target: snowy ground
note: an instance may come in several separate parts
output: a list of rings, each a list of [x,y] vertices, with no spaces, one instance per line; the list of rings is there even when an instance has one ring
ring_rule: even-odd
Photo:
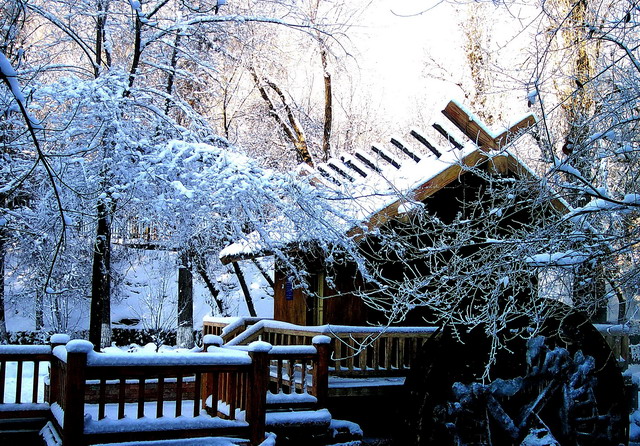
[[[114,265],[114,269],[123,275],[114,286],[114,294],[111,305],[111,319],[114,327],[147,329],[175,327],[177,319],[177,263],[175,253],[159,251],[140,251],[137,255],[121,261]],[[35,327],[33,302],[12,298],[12,295],[19,295],[23,287],[19,278],[9,275],[7,279],[7,327],[10,332],[33,331]],[[236,278],[231,270],[222,269],[210,275],[219,291],[229,316],[250,316],[244,298]],[[256,311],[262,317],[271,317],[273,313],[273,297],[266,281],[252,261],[240,262],[253,299]],[[202,320],[206,315],[220,316],[208,290],[199,275],[194,275],[194,329],[202,328]],[[89,315],[88,317],[89,299],[83,299],[79,301],[68,302],[68,326],[70,331],[79,331],[88,329]],[[45,310],[45,330],[51,331],[55,325],[52,319],[51,310]],[[264,266],[269,269],[269,263],[265,262]],[[140,321],[131,325],[130,321]],[[130,324],[121,324],[125,320]]]

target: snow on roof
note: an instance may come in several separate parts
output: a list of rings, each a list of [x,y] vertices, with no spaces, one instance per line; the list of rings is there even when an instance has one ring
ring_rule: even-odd
[[[318,166],[313,169],[306,165],[300,165],[296,173],[324,192],[332,210],[326,217],[327,222],[344,233],[356,237],[383,224],[391,218],[416,208],[416,204],[444,187],[467,169],[483,163],[495,155],[488,151],[499,149],[499,154],[508,156],[510,168],[523,166],[521,170],[531,172],[518,158],[503,149],[518,135],[536,122],[535,116],[529,115],[499,134],[486,128],[479,119],[452,100],[443,110],[443,114],[455,125],[437,120],[423,130],[412,129],[406,140],[395,135],[388,145],[374,144],[369,152],[355,151],[353,155],[342,155]],[[276,240],[282,248],[297,242],[311,241],[318,235],[310,231],[301,232],[292,229],[292,224],[285,218],[272,222],[267,235],[254,232],[221,250],[220,258],[223,263],[269,254],[273,247],[264,242],[267,237],[272,244]]]

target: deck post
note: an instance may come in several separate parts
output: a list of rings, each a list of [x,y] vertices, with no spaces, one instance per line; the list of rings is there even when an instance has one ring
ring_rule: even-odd
[[[207,373],[203,373],[201,377],[200,396],[200,409],[206,409],[207,397],[212,396],[211,408],[214,412],[217,412],[217,401],[213,401],[213,396],[210,393],[213,383],[214,375],[211,371]],[[209,347],[221,347],[224,343],[223,339],[220,336],[211,334],[207,334],[203,336],[202,352],[207,354]]]
[[[266,395],[268,390],[269,376],[269,352],[272,348],[271,344],[261,341],[257,341],[249,344],[249,354],[252,360],[252,367],[250,372],[249,381],[252,384],[248,390],[247,397],[246,419],[249,424],[250,433],[249,440],[251,445],[256,446],[263,442],[265,438],[266,424]]]
[[[81,340],[74,340],[67,343],[67,366],[66,375],[64,378],[65,388],[64,397],[64,415],[62,431],[62,438],[64,446],[83,446],[84,420],[85,380],[86,373],[87,357],[88,353],[93,351],[93,344],[87,341]]]
[[[313,345],[316,349],[318,354],[318,358],[314,372],[313,380],[314,392],[319,407],[325,407],[328,396],[329,362],[330,364],[333,343],[331,338],[323,335],[313,337],[312,341]]]
[[[50,342],[52,353],[52,360],[50,361],[49,372],[49,392],[44,394],[45,401],[51,404],[55,402],[59,403],[60,395],[60,371],[59,360],[53,355],[53,351],[56,347],[65,345],[69,342],[70,338],[67,334],[55,334],[50,337]]]

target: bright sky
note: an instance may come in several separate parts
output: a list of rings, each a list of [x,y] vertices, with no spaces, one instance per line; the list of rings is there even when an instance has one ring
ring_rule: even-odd
[[[360,62],[362,70],[362,85],[377,89],[373,96],[379,100],[384,112],[392,114],[401,119],[405,119],[414,114],[416,107],[435,107],[445,99],[441,96],[452,95],[454,91],[445,93],[446,83],[430,81],[427,77],[429,70],[427,63],[429,55],[439,61],[442,65],[454,70],[459,64],[459,54],[450,48],[459,46],[459,34],[455,12],[450,5],[443,4],[421,15],[414,15],[424,9],[428,1],[412,0],[405,0],[398,2],[374,1],[361,21],[362,25],[357,25],[353,28],[354,40],[361,53]]]
[[[374,105],[380,105],[382,112],[394,116],[396,121],[408,122],[415,118],[419,110],[427,109],[423,117],[429,118],[444,101],[454,98],[464,101],[463,90],[455,84],[460,82],[467,72],[462,69],[464,62],[463,50],[464,36],[459,22],[467,17],[463,3],[454,4],[429,0],[404,0],[392,2],[383,0],[374,0],[360,21],[350,30],[355,44],[360,51],[361,83],[363,88],[374,89]],[[512,18],[525,13],[519,10],[515,11],[487,4],[488,13],[492,15],[489,24],[492,42],[508,41],[515,33],[514,29],[522,23]],[[445,80],[437,80],[441,71],[429,59],[434,61],[450,73]],[[509,112],[519,114],[520,111]]]

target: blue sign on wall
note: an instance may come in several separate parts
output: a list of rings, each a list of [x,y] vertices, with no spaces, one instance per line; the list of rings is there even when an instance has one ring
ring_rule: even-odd
[[[292,282],[290,278],[287,278],[285,285],[285,299],[288,300],[293,300],[293,289]]]

